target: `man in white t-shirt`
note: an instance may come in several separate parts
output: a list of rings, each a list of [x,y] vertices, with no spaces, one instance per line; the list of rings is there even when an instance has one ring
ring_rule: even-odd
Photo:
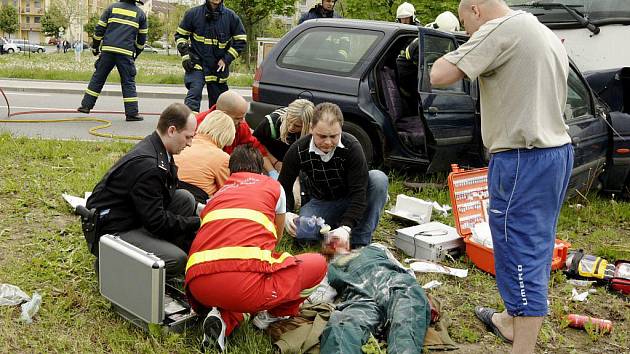
[[[489,220],[493,241],[497,286],[506,308],[501,314],[492,308],[478,307],[474,310],[478,318],[495,334],[513,345],[512,353],[534,353],[537,336],[547,311],[547,293],[557,220],[573,165],[573,152],[563,115],[567,95],[568,57],[560,40],[531,14],[520,11],[511,11],[503,0],[461,0],[459,8],[459,18],[471,37],[467,43],[436,61],[431,72],[431,83],[435,86],[449,85],[466,77],[479,80],[482,139],[491,154],[488,178],[490,198]]]

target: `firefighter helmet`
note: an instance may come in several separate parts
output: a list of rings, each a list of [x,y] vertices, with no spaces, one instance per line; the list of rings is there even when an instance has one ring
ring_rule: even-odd
[[[409,17],[413,17],[415,21],[415,9],[413,5],[407,2],[403,2],[402,4],[398,6],[396,13],[396,18],[399,19]]]
[[[444,31],[448,31],[452,32],[460,30],[458,18],[450,11],[445,11],[440,14],[436,17],[435,21],[428,24],[425,26],[431,28],[438,29]]]

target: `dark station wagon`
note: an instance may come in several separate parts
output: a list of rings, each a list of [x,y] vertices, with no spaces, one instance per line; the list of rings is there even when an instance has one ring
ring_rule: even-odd
[[[487,163],[488,155],[481,141],[480,128],[479,92],[477,82],[465,79],[446,88],[434,88],[430,86],[429,73],[434,61],[467,40],[466,36],[389,22],[337,19],[319,19],[305,22],[288,33],[278,42],[257,70],[252,90],[252,106],[246,120],[255,128],[266,114],[299,98],[309,99],[316,104],[327,101],[339,104],[345,119],[343,130],[352,134],[360,141],[367,159],[373,166],[394,166],[417,167],[428,173],[448,171],[452,163],[469,166],[481,166]],[[611,113],[607,104],[598,98],[577,68],[572,62],[568,80],[569,89],[565,117],[575,150],[575,163],[570,185],[570,191],[600,188],[610,192],[627,192],[630,185],[630,122],[629,107]],[[419,54],[412,77],[403,76],[397,58],[413,39],[419,39]],[[623,85],[619,95],[628,99],[630,92],[624,92]]]

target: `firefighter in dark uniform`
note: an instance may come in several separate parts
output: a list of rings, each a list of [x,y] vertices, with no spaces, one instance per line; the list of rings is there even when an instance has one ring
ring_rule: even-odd
[[[210,108],[214,105],[220,94],[228,90],[227,82],[229,74],[229,64],[238,57],[245,47],[247,37],[241,20],[232,10],[224,6],[223,0],[207,0],[204,4],[190,9],[185,14],[176,32],[175,37],[178,51],[182,57],[182,65],[185,71],[185,85],[188,90],[184,103],[194,112],[199,112],[204,83],[207,87]]]
[[[396,61],[398,78],[399,88],[402,96],[406,98],[414,97],[418,88],[418,62],[419,52],[418,38],[415,38],[399,55]]]
[[[93,108],[111,70],[116,67],[120,75],[125,112],[127,121],[139,121],[143,120],[138,111],[138,101],[135,83],[136,70],[134,60],[143,51],[148,31],[148,25],[145,13],[135,4],[135,0],[122,0],[109,6],[103,13],[95,28],[95,32],[93,38],[92,51],[95,56],[100,55],[95,64],[95,70],[84,96],[78,111],[87,114]]]
[[[334,7],[336,3],[336,0],[322,0],[321,3],[316,5],[307,12],[302,15],[298,22],[300,24],[308,20],[322,18],[342,18],[338,13],[334,11]]]

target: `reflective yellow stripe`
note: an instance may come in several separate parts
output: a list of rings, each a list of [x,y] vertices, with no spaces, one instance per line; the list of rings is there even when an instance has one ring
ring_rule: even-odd
[[[189,59],[190,58],[188,54],[187,54],[183,56],[182,57],[182,62]]]
[[[228,51],[228,53],[232,55],[235,59],[236,58],[240,55],[239,54],[234,48],[229,48]]]
[[[215,44],[219,43],[218,44],[218,46],[220,49],[224,49],[227,46],[228,42],[218,42],[218,40],[216,40]]]
[[[209,76],[205,76],[205,81],[208,82],[213,82],[218,81],[217,78],[217,76],[211,75]]]
[[[407,60],[411,60],[411,56],[409,51],[409,47],[408,46],[405,50],[405,57]]]
[[[123,98],[123,102],[136,102],[138,101],[138,97],[131,97],[127,98]]]
[[[303,298],[310,296],[319,286],[319,284],[318,284],[311,288],[303,289],[300,293],[300,297],[305,297]]]
[[[94,97],[98,97],[99,95],[100,94],[96,92],[89,89],[85,89],[87,90],[85,92],[89,95],[93,96]]]
[[[103,37],[102,36],[98,36],[94,35],[93,38],[93,39],[98,40],[102,40]]]
[[[139,24],[135,22],[128,20],[117,18],[109,18],[108,21],[108,23],[113,23],[111,22],[123,24],[131,26],[135,28],[139,28]]]
[[[142,34],[148,34],[148,29],[139,29],[139,33]]]
[[[133,52],[132,51],[121,48],[114,47],[110,46],[102,46],[101,51],[106,52],[112,52],[126,55],[131,56],[133,56]]]
[[[101,20],[100,19],[97,23],[97,25],[99,25],[103,27],[106,27],[107,25],[106,23]]]
[[[220,83],[224,83],[228,81],[228,78],[221,78],[217,81]]]
[[[222,209],[214,210],[205,215],[201,223],[200,227],[209,222],[218,220],[233,219],[246,219],[257,223],[263,226],[277,238],[276,229],[274,223],[264,214],[255,210],[243,208],[228,208]]]
[[[233,40],[242,40],[246,41],[247,39],[247,35],[245,34],[241,35],[237,35],[232,37]]]
[[[138,49],[144,49],[144,45],[141,45],[136,42],[135,45]]]
[[[202,69],[201,65],[197,64],[195,64],[194,69],[202,70],[203,68]],[[199,112],[195,113],[198,114],[198,113]]]
[[[176,45],[177,45],[181,43],[185,43],[188,41],[184,38],[180,38],[176,40]]]
[[[255,247],[245,247],[237,246],[235,247],[225,247],[217,249],[207,250],[194,253],[188,259],[186,267],[186,271],[192,266],[200,263],[221,260],[233,259],[248,260],[258,260],[272,264],[270,265],[281,263],[293,255],[285,252],[280,255],[279,258],[273,258],[271,250],[265,250]]]
[[[113,14],[117,14],[134,18],[136,18],[137,14],[135,11],[128,10],[120,8],[113,8],[112,11]]]
[[[176,32],[181,34],[184,35],[188,35],[192,32],[183,29],[180,27],[178,27],[176,31]]]

